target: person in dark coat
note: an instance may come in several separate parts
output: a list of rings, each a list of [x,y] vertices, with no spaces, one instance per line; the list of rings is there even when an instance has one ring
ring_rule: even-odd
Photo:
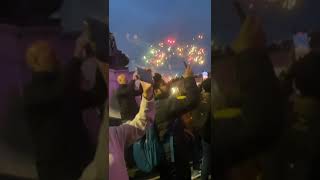
[[[198,105],[200,98],[200,93],[195,81],[191,67],[190,66],[186,68],[184,75],[184,79],[182,79],[184,86],[178,88],[184,88],[185,95],[176,96],[170,94],[170,87],[165,82],[162,78],[160,74],[155,74],[154,79],[155,84],[154,87],[156,102],[156,107],[155,122],[160,143],[164,145],[166,141],[169,136],[173,135],[175,143],[174,156],[174,163],[171,163],[169,156],[165,153],[161,156],[162,158],[160,165],[160,179],[191,179],[191,175],[190,168],[188,161],[186,157],[186,153],[185,148],[188,146],[184,140],[184,126],[182,121],[176,121],[177,119],[181,119],[182,115],[193,110]],[[174,132],[170,131],[175,123]],[[164,152],[167,152],[166,148],[164,148]]]
[[[308,180],[320,178],[319,173],[319,168],[318,164],[320,155],[319,151],[320,149],[318,137],[319,137],[320,121],[319,122],[320,116],[319,110],[320,102],[320,87],[318,82],[320,65],[319,61],[320,55],[312,49],[311,52],[299,60],[293,63],[287,74],[287,80],[292,82],[291,87],[294,83],[295,91],[291,95],[292,106],[290,106],[288,126],[286,132],[278,146],[268,158],[264,175],[263,180],[273,179],[276,180],[293,180],[304,179]]]
[[[234,54],[229,60],[219,62],[215,62],[216,68],[225,68],[213,72],[220,90],[220,94],[225,96],[222,105],[218,104],[214,101],[214,106],[221,107],[213,112],[214,118],[213,124],[214,130],[214,141],[213,150],[214,154],[213,163],[213,179],[224,179],[229,171],[234,167],[246,161],[254,158],[261,153],[266,152],[279,140],[282,133],[284,125],[283,116],[283,98],[281,95],[280,86],[274,72],[272,64],[266,51],[265,36],[261,23],[258,17],[254,16],[245,16],[239,35],[231,46]],[[236,91],[229,95],[224,86],[225,82],[224,77],[227,74],[220,74],[224,71],[234,75],[233,83],[228,82],[233,85],[232,89]]]
[[[136,80],[131,80],[128,84],[125,74],[120,74],[117,78],[118,83],[119,87],[116,94],[120,108],[121,119],[124,121],[128,120],[132,120],[138,112],[139,111],[139,107],[136,101],[135,97],[137,96],[141,96],[142,92],[141,85],[137,91],[135,88],[135,84]]]
[[[97,73],[96,87],[91,92],[83,92],[80,87],[81,77],[81,70],[80,68],[84,58],[83,53],[85,46],[84,40],[79,37],[73,60],[72,58],[65,69],[60,68],[59,63],[53,50],[48,43],[44,41],[34,42],[27,52],[27,62],[31,69],[32,73],[32,80],[26,86],[24,91],[26,118],[29,125],[36,152],[36,164],[39,180],[54,180],[58,179],[67,180],[78,179],[84,169],[92,159],[94,154],[95,149],[89,138],[86,128],[82,119],[82,109],[89,107],[102,107],[106,97],[106,87],[103,78],[100,73]]]
[[[235,86],[239,86],[240,94],[237,100],[232,100],[235,104],[231,104],[226,103],[223,108],[217,109],[214,113],[214,142],[213,151],[215,155],[213,167],[215,168],[213,174],[215,176],[224,174],[226,170],[230,169],[238,164],[255,156],[262,152],[266,152],[276,142],[281,135],[283,126],[283,100],[277,80],[273,72],[271,63],[266,56],[259,52],[256,53],[248,52],[237,55],[236,71],[238,75],[238,81]],[[222,86],[223,82],[217,82]],[[216,102],[213,102],[215,107]]]

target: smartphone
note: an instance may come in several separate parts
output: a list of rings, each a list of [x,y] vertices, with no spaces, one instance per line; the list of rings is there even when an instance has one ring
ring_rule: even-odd
[[[137,67],[137,75],[138,75],[140,80],[148,83],[153,84],[153,81],[152,72],[148,70]]]
[[[87,51],[94,54],[100,61],[107,62],[109,58],[108,51],[109,53],[108,44],[108,31],[107,24],[97,19],[91,18],[87,18],[84,22],[85,26],[85,30],[88,35],[88,37],[90,41],[90,50],[88,47]]]

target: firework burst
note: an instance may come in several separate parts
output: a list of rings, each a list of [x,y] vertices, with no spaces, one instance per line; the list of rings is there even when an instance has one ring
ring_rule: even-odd
[[[168,64],[170,65],[170,61],[174,59],[184,59],[188,64],[197,65],[201,65],[205,64],[206,52],[204,48],[197,45],[197,43],[198,43],[204,39],[204,35],[200,34],[193,38],[193,40],[192,44],[188,44],[180,43],[174,38],[168,38],[165,40],[154,45],[150,45],[147,52],[146,53],[143,57],[144,62],[149,65],[157,67],[160,67],[165,65]]]

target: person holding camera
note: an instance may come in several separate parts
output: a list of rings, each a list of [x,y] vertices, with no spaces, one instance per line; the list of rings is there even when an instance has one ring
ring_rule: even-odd
[[[133,120],[127,122],[119,126],[109,127],[109,179],[111,180],[116,179],[127,180],[129,179],[127,170],[126,165],[124,153],[125,149],[135,142],[145,134],[146,129],[153,120],[152,112],[154,108],[153,91],[153,86],[149,83],[141,81],[141,85],[143,90],[141,103],[139,111]]]

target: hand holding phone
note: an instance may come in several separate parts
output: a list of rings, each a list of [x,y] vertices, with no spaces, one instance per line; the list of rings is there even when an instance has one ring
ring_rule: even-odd
[[[148,82],[141,81],[141,85],[143,90],[143,94],[142,94],[144,98],[148,99],[146,100],[151,100],[153,96],[153,87],[151,83],[146,83]]]
[[[153,79],[151,70],[144,69],[137,67],[137,74],[140,80],[144,82],[146,82],[152,84],[153,84]]]

